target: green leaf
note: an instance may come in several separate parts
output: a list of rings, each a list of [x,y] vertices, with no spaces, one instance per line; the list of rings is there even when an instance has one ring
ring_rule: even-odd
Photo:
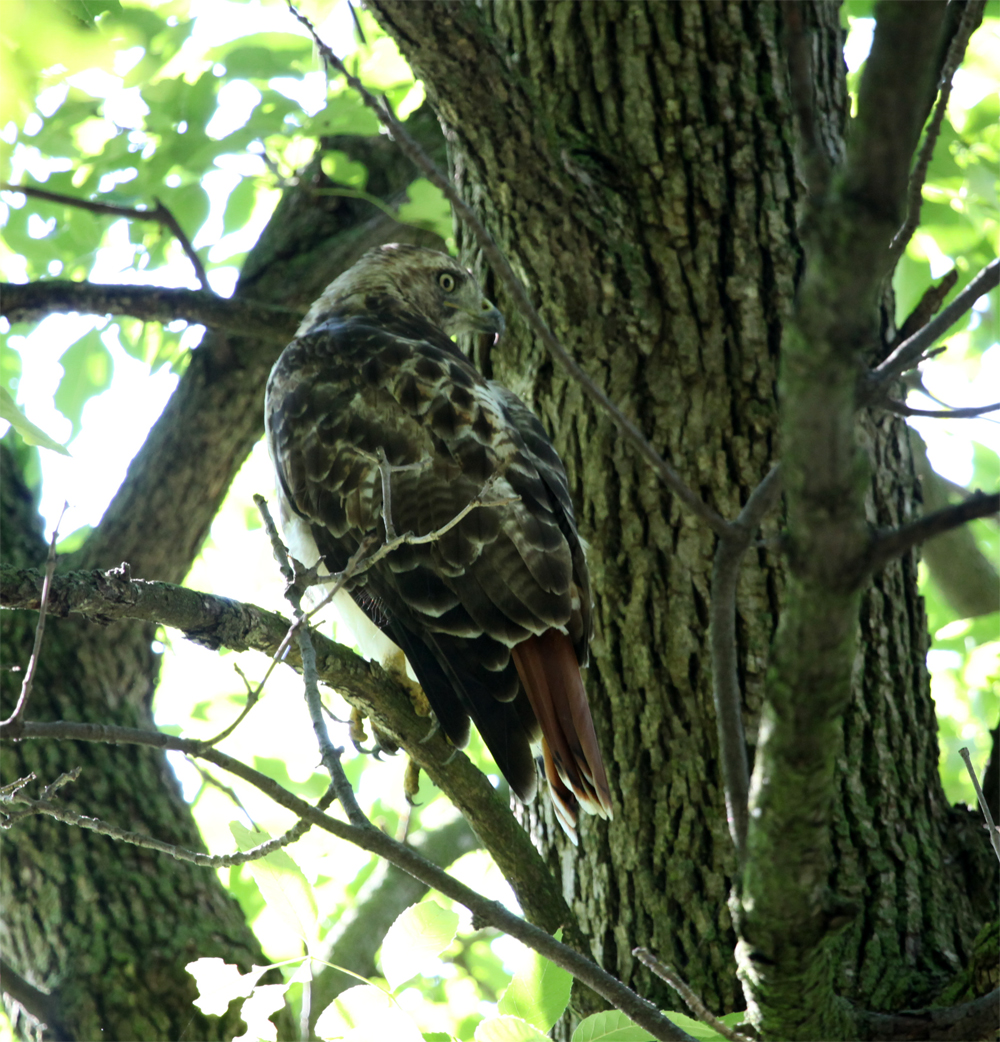
[[[508,1015],[488,1019],[483,1021],[477,1026],[474,1037],[475,1042],[548,1042],[548,1038],[533,1025],[518,1017]]]
[[[27,444],[40,446],[67,456],[71,455],[69,451],[26,418],[17,406],[6,388],[0,386],[0,419],[6,420],[17,431]]]
[[[54,404],[73,424],[73,438],[80,431],[83,406],[92,397],[105,391],[110,385],[113,374],[113,361],[110,353],[103,343],[100,329],[92,329],[67,349],[59,360],[65,372],[54,395]]]
[[[453,232],[451,207],[441,190],[426,179],[420,177],[407,188],[408,201],[400,206],[398,219],[402,222],[426,228],[435,232],[443,239],[447,239]]]
[[[316,928],[316,905],[312,890],[298,866],[285,850],[279,849],[246,864],[268,906],[277,912],[292,931],[307,944],[314,935]],[[266,842],[272,837],[263,830],[252,831],[237,821],[230,821],[230,829],[241,851],[249,850]]]
[[[568,1005],[573,978],[571,974],[536,952],[530,950],[498,1003],[498,1013],[516,1016],[527,1021],[543,1031],[548,1031],[560,1017]]]
[[[692,1018],[680,1013],[670,1011],[665,1014],[669,1019],[686,1032],[702,1042],[725,1042],[724,1037],[716,1031],[701,1021]],[[745,1014],[737,1012],[717,1018],[728,1026],[732,1027],[742,1022]]]
[[[335,150],[324,153],[321,164],[323,172],[330,181],[359,190],[364,190],[368,179],[368,171],[364,164],[353,160],[343,152]]]
[[[579,1023],[573,1034],[571,1042],[653,1042],[653,1036],[637,1025],[621,1011],[612,1010],[602,1012],[589,1016]]]
[[[251,994],[242,1005],[240,1013],[247,1026],[247,1031],[242,1035],[234,1037],[233,1042],[277,1042],[277,1027],[268,1019],[271,1015],[284,1007],[286,995],[290,982],[280,984],[266,985],[257,985]]]
[[[434,901],[426,901],[410,906],[398,916],[386,934],[382,944],[380,963],[385,977],[393,991],[436,961],[437,956],[454,940],[458,924],[458,914],[443,908]]]
[[[223,219],[223,234],[229,234],[243,227],[249,220],[253,210],[257,194],[257,184],[253,178],[247,177],[241,180],[230,193],[226,203]]]

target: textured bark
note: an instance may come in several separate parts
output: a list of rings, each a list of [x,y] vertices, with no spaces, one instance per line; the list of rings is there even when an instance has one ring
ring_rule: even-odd
[[[544,317],[589,374],[640,423],[649,439],[724,517],[734,516],[777,452],[776,358],[801,262],[795,212],[798,194],[781,36],[782,4],[411,4],[396,0],[371,0],[370,5],[417,71],[445,125],[454,175],[522,276]],[[726,903],[735,865],[720,790],[707,637],[712,536],[683,513],[507,309],[512,328],[496,349],[478,354],[483,368],[532,402],[553,434],[577,493],[581,528],[590,543],[598,629],[588,683],[602,745],[611,755],[616,817],[611,826],[585,821],[579,854],[567,847],[541,804],[527,816],[599,961],[655,1001],[677,1005],[676,996],[632,960],[631,947],[644,944],[679,969],[712,1008],[722,1011],[743,1006],[732,955],[735,939]],[[996,877],[969,815],[948,808],[939,784],[934,721],[925,668],[926,629],[912,556],[884,570],[861,601],[859,654],[842,724],[843,752],[828,750],[838,789],[833,815],[834,868],[828,887],[857,906],[830,938],[838,994],[882,1010],[921,1002],[965,961],[980,924],[995,905],[984,889]],[[741,675],[751,736],[761,705],[763,675],[783,588],[782,571],[763,553],[744,567],[738,597]],[[903,425],[889,419],[863,426],[873,477],[865,511],[883,526],[912,518],[920,506]],[[816,133],[834,159],[842,158],[845,94],[839,30],[833,5],[805,5],[820,34],[811,58],[819,105]],[[487,289],[506,308],[502,289]]]
[[[190,1004],[197,992],[183,965],[201,956],[218,955],[245,968],[264,958],[238,907],[212,873],[41,818],[28,818],[5,835],[2,850],[3,953],[29,983],[54,994],[64,1024],[76,1039],[224,1039],[240,1032],[238,1017],[204,1017]],[[128,560],[135,574],[179,583],[189,569],[233,477],[263,430],[263,385],[280,344],[210,334],[193,354],[180,384],[128,472],[125,482],[89,542],[60,567],[112,565]],[[301,309],[364,250],[390,238],[437,245],[431,234],[397,224],[368,203],[312,194],[322,175],[306,171],[299,188],[288,193],[242,273],[236,297]],[[104,629],[87,620],[50,619],[28,714],[30,720],[66,719],[150,728],[149,706],[159,670],[150,627],[119,621]],[[73,810],[194,849],[203,847],[162,752],[79,743],[29,743],[5,746],[1,765],[4,784],[35,770],[41,787],[77,765],[84,767],[79,782],[62,790]],[[36,515],[10,455],[4,454],[3,559],[35,567],[45,558]],[[353,139],[335,143],[370,164],[369,190],[397,202],[414,174],[385,139],[361,145]],[[26,666],[37,618],[32,612],[3,613],[3,662]],[[2,717],[12,711],[21,676],[4,671]],[[425,114],[422,135],[430,147],[440,149],[440,134]],[[286,1020],[280,1027],[285,1038],[293,1032]]]

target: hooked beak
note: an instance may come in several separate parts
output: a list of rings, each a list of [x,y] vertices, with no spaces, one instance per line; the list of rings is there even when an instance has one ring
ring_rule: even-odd
[[[503,316],[493,303],[484,298],[477,309],[466,308],[448,302],[446,306],[453,308],[457,313],[453,322],[449,323],[452,332],[471,332],[492,334],[498,337],[505,331],[505,321]]]

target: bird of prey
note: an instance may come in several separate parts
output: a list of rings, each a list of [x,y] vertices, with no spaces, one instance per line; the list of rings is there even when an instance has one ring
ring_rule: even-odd
[[[578,807],[607,818],[612,812],[610,792],[580,672],[587,662],[592,627],[590,586],[583,542],[577,532],[565,469],[539,421],[514,393],[481,375],[450,338],[461,331],[500,334],[504,319],[467,270],[443,253],[394,243],[373,249],[327,287],[271,371],[266,393],[267,438],[275,469],[282,524],[291,555],[309,567],[319,564],[331,573],[341,572],[366,540],[406,533],[437,538],[400,545],[348,583],[338,602],[368,652],[384,658],[401,649],[422,686],[441,728],[457,748],[466,745],[471,717],[512,790],[524,802],[535,796],[537,771],[531,745],[540,738],[545,770],[558,819],[574,842]],[[467,509],[478,498],[489,504]]]

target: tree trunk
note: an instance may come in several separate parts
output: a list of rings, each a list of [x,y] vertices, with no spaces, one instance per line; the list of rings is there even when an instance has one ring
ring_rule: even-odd
[[[649,441],[722,516],[732,518],[777,458],[776,365],[802,255],[796,229],[797,184],[781,33],[782,5],[661,3],[427,4],[374,0],[369,4],[423,81],[444,125],[454,177],[494,233],[551,328],[590,375],[641,427]],[[708,650],[708,600],[715,536],[683,510],[583,393],[534,341],[498,286],[489,289],[511,321],[505,340],[477,359],[483,369],[534,404],[567,464],[590,553],[597,626],[588,685],[615,795],[615,821],[584,823],[579,853],[567,846],[543,801],[526,814],[600,963],[654,1001],[679,1007],[676,994],[632,959],[633,946],[647,946],[679,971],[716,1012],[743,1007],[727,900],[735,867],[721,786]],[[977,930],[996,905],[988,890],[996,876],[973,815],[947,806],[937,772],[936,726],[924,661],[927,637],[913,554],[878,575],[863,601],[852,704],[844,722],[830,889],[848,906],[830,940],[839,994],[874,1009],[898,1009],[928,1001],[967,960]],[[738,594],[740,674],[751,743],[761,704],[764,673],[781,603],[782,573],[777,557],[760,550],[743,568]],[[889,526],[912,518],[920,504],[903,422],[880,418],[862,425],[873,473],[868,520]],[[820,3],[807,9],[823,44],[814,50],[824,145],[835,160],[842,154],[846,92],[836,7]],[[763,534],[774,536],[780,519],[771,517]]]

